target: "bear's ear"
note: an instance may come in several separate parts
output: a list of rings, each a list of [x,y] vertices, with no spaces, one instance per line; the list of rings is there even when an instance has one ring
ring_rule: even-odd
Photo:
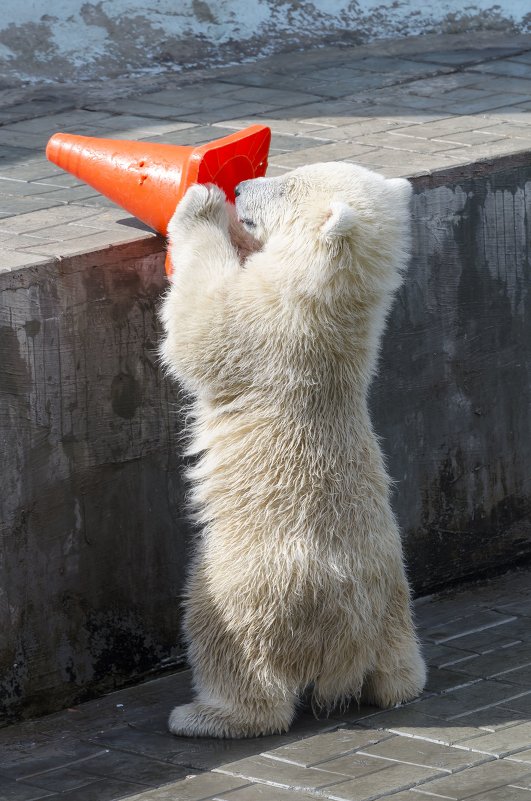
[[[356,213],[349,205],[342,201],[332,201],[325,221],[321,228],[321,234],[326,238],[331,238],[340,237],[352,230],[356,221]]]

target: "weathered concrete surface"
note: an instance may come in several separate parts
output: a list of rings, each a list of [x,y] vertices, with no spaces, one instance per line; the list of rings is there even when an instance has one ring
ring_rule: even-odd
[[[437,4],[427,4],[421,0],[385,3],[374,0],[334,0],[315,0],[311,2],[276,0],[187,0],[177,3],[172,0],[161,0],[148,4],[139,0],[52,0],[21,3],[16,0],[4,0],[0,20],[0,58],[3,62],[4,85],[20,81],[60,81],[95,79],[126,74],[157,72],[210,63],[228,63],[310,43],[347,41],[358,43],[381,37],[439,32],[454,33],[466,30],[498,29],[526,32],[531,24],[528,0],[508,0],[501,6],[486,0],[475,0],[465,6],[458,0],[445,0]]]
[[[102,691],[179,661],[177,601],[185,562],[186,539],[183,524],[178,435],[180,424],[177,390],[161,376],[155,352],[159,329],[154,310],[165,282],[160,241],[132,246],[40,267],[0,275],[0,437],[2,444],[2,489],[0,497],[0,717],[23,708],[28,713],[58,708],[95,690]]]
[[[496,164],[475,176],[440,185],[444,175],[418,181],[413,208],[415,252],[408,278],[397,299],[385,338],[379,375],[373,393],[376,424],[388,456],[391,475],[396,479],[395,504],[403,532],[411,577],[419,593],[509,563],[531,553],[531,276],[528,247],[531,240],[531,167],[496,168]]]
[[[179,595],[191,532],[184,521],[179,436],[182,425],[177,391],[160,373],[155,354],[159,331],[154,311],[164,284],[161,243],[154,239],[114,247],[107,251],[0,273],[0,428],[3,462],[0,526],[0,717],[53,710],[179,661]],[[417,180],[414,203],[415,255],[407,280],[395,304],[384,343],[380,373],[373,392],[374,419],[397,484],[395,504],[404,535],[412,581],[420,592],[509,563],[531,553],[530,490],[531,418],[531,329],[529,243],[531,212],[531,167],[499,161],[470,177],[438,173]]]

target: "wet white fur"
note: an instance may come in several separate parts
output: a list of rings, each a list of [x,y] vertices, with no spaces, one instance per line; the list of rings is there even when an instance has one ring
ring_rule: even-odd
[[[177,735],[245,737],[288,730],[300,692],[312,685],[314,704],[327,707],[354,696],[387,707],[416,697],[425,685],[425,669],[413,628],[399,532],[389,503],[389,481],[367,409],[367,393],[388,308],[408,259],[410,185],[404,179],[390,180],[351,164],[330,163],[304,167],[279,178],[244,182],[236,206],[259,242],[261,249],[234,219],[220,189],[192,186],[179,206],[170,224],[170,253],[176,271],[161,310],[165,336],[160,350],[165,367],[194,398],[188,453],[199,457],[190,472],[193,508],[202,530],[186,587],[185,629],[196,692],[194,703],[173,710],[168,727]]]

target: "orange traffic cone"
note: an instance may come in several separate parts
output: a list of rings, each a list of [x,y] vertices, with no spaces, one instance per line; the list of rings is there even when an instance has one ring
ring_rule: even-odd
[[[46,155],[49,160],[82,180],[160,233],[166,236],[168,223],[187,188],[194,183],[213,183],[222,188],[230,202],[234,201],[234,188],[241,181],[265,175],[271,132],[267,126],[255,125],[241,131],[197,147],[191,147],[133,141],[105,139],[60,133],[51,136],[46,149]],[[170,275],[171,265],[167,257],[166,270]]]

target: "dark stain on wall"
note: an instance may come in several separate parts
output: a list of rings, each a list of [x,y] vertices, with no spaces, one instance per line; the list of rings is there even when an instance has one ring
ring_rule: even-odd
[[[531,555],[531,320],[529,255],[531,187],[529,168],[511,168],[417,192],[414,199],[414,255],[408,276],[395,306],[385,338],[379,374],[373,392],[373,404],[392,476],[396,480],[395,505],[401,523],[411,577],[418,592],[425,592],[502,567]]]

